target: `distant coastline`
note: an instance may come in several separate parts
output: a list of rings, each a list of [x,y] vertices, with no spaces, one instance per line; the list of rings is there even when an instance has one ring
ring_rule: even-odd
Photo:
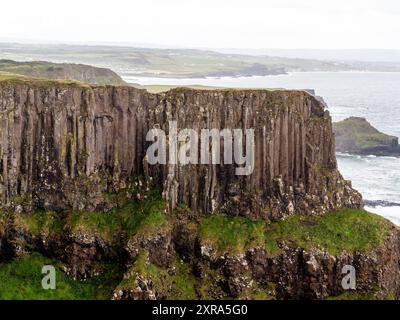
[[[130,79],[135,78],[146,79],[179,80],[197,80],[195,79],[204,80],[213,80],[236,79],[243,79],[256,78],[280,76],[291,76],[297,74],[400,74],[400,71],[362,71],[356,70],[352,71],[348,70],[342,71],[291,71],[279,73],[274,73],[262,75],[233,75],[235,76],[227,75],[213,75],[209,76],[201,75],[184,75],[162,74],[143,73],[129,72],[119,72],[122,78]]]

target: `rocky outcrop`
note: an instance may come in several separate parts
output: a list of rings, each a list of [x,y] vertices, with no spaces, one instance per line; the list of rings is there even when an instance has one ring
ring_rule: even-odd
[[[356,252],[343,252],[339,255],[334,256],[323,250],[317,249],[306,250],[287,244],[282,244],[283,253],[275,257],[269,257],[263,249],[251,249],[243,260],[248,262],[249,268],[256,281],[263,283],[273,282],[279,284],[276,289],[278,299],[323,299],[329,296],[336,296],[346,291],[342,286],[343,277],[342,268],[347,265],[354,266],[356,273],[356,285],[358,292],[366,292],[373,293],[375,299],[384,299],[389,296],[399,297],[400,279],[398,264],[400,257],[399,242],[400,233],[398,229],[393,232],[384,245],[368,253]],[[245,271],[243,268],[238,270],[231,276],[236,277]]]
[[[12,217],[6,222],[0,220],[0,227],[4,228],[0,232],[0,262],[3,263],[20,257],[31,252],[38,252],[49,257],[54,257],[63,263],[63,271],[69,275],[74,279],[84,279],[95,276],[99,273],[98,268],[100,264],[111,261],[123,265],[126,257],[119,233],[114,241],[110,241],[94,232],[84,232],[75,230],[71,230],[59,215],[53,218],[57,223],[65,227],[57,232],[50,232],[44,228],[41,232],[33,232],[25,225]]]
[[[339,122],[334,123],[333,127],[336,138],[336,150],[340,152],[363,155],[392,156],[400,157],[400,147],[397,137],[388,135],[379,131],[370,124],[365,118],[355,117],[351,117]]]
[[[225,297],[245,299],[254,299],[259,291],[267,295],[262,299],[324,299],[350,293],[348,299],[352,299],[351,294],[362,297],[367,296],[372,299],[398,299],[400,295],[400,274],[399,270],[400,252],[400,230],[393,226],[382,244],[367,251],[342,251],[334,255],[325,249],[317,246],[306,249],[292,241],[279,241],[279,252],[272,252],[263,245],[252,247],[241,252],[219,252],[215,245],[205,242],[193,230],[187,231],[190,224],[186,221],[175,221],[175,229],[169,236],[158,234],[149,236],[147,243],[138,244],[135,252],[145,252],[144,260],[139,263],[143,266],[137,266],[137,260],[130,260],[134,266],[125,273],[126,284],[116,288],[113,299],[123,300],[162,299],[171,297],[171,288],[167,279],[177,273],[177,267],[170,255],[171,251],[184,263],[188,264],[197,282],[195,287],[196,297],[202,299],[221,299]],[[345,274],[341,272],[345,266],[353,266],[355,270],[356,290],[347,291],[341,284]],[[170,257],[167,264],[165,259],[154,259],[154,252]],[[159,270],[152,273],[145,270]]]
[[[278,238],[276,250],[262,243],[247,247],[239,251],[221,250],[217,241],[211,242],[199,232],[205,217],[186,211],[179,213],[175,210],[164,224],[150,230],[148,225],[143,225],[144,229],[138,229],[136,233],[128,237],[114,230],[112,241],[95,230],[89,231],[70,230],[68,223],[57,215],[54,216],[55,225],[61,225],[62,229],[54,233],[54,225],[38,232],[17,220],[26,216],[10,215],[7,223],[0,222],[0,263],[15,258],[33,250],[62,261],[64,271],[79,280],[95,276],[101,271],[100,264],[106,262],[118,262],[124,275],[120,284],[115,289],[112,299],[170,299],[176,297],[187,299],[217,299],[228,298],[251,299],[259,298],[258,294],[263,293],[262,299],[322,299],[346,293],[363,296],[364,294],[375,299],[400,298],[400,229],[386,221],[380,224],[374,236],[361,240],[366,246],[352,250],[340,249],[337,253],[333,253],[317,242],[307,247],[298,244],[295,239]],[[356,273],[356,290],[346,291],[342,286],[342,268],[347,265],[354,266]],[[328,233],[324,236],[345,239],[354,229],[349,226],[336,232]],[[371,229],[375,229],[378,222],[374,220],[362,228],[367,236]],[[303,220],[299,223],[307,222],[310,230],[318,224],[311,224],[311,220]],[[271,232],[278,223],[272,223],[265,232]],[[382,242],[376,240],[380,233],[384,234]],[[357,234],[355,238],[362,239],[362,234]],[[187,292],[177,291],[187,287]],[[359,213],[360,218],[368,213]],[[304,232],[305,239],[310,237]]]
[[[171,210],[180,202],[193,210],[206,214],[218,211],[256,219],[277,220],[294,213],[319,213],[342,207],[360,207],[361,197],[338,172],[330,116],[321,103],[305,91],[231,90],[207,90],[176,89],[158,95],[130,87],[95,86],[33,81],[0,81],[0,201],[2,206],[11,206],[23,211],[34,209],[62,210],[67,208],[106,211],[113,207],[104,194],[125,189],[133,176],[143,175],[164,187],[164,194]],[[150,129],[161,128],[169,135],[169,120],[177,121],[178,129],[189,128],[199,131],[203,128],[254,129],[254,172],[247,176],[235,176],[236,165],[149,165],[146,160],[146,151],[151,142],[146,141],[146,134]]]

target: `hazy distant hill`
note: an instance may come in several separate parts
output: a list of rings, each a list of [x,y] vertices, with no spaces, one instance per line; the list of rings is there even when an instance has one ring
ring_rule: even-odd
[[[45,78],[55,80],[74,80],[87,83],[100,84],[123,84],[125,83],[120,76],[110,69],[94,67],[88,65],[63,63],[61,64],[41,61],[21,62],[10,60],[0,60],[0,72],[4,72],[38,78]]]
[[[224,49],[215,49],[215,51],[227,54],[261,55],[277,56],[282,57],[290,58],[313,59],[329,61],[371,62],[390,63],[400,63],[400,50],[380,49],[237,49],[233,48],[231,49],[228,48]]]
[[[359,66],[345,62],[327,61],[312,59],[305,59],[237,54],[226,54],[208,50],[182,49],[165,49],[106,46],[60,45],[38,44],[34,45],[7,43],[0,43],[0,58],[4,58],[16,60],[42,60],[56,62],[81,63],[102,67],[111,68],[121,75],[135,75],[155,77],[184,77],[198,78],[210,76],[244,76],[278,74],[295,71],[335,71],[366,70],[364,65]]]
[[[114,70],[120,75],[128,76],[130,75],[156,77],[191,78],[234,76],[272,75],[298,71],[400,71],[400,62],[393,62],[383,59],[388,55],[394,59],[396,52],[386,52],[386,56],[381,52],[358,51],[344,52],[317,50],[312,51],[302,50],[240,50],[228,49],[224,52],[218,52],[209,50],[187,49],[170,49],[142,48],[125,46],[93,45],[31,44],[0,43],[0,59],[9,59],[23,61],[41,60],[59,63],[72,63],[87,64]],[[369,62],[365,60],[382,57],[382,61]],[[116,82],[120,80],[114,77]]]

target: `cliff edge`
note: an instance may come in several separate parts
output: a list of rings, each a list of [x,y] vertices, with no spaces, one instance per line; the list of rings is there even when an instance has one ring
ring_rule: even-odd
[[[0,199],[2,206],[12,206],[19,202],[20,210],[28,211],[36,209],[54,210],[73,209],[95,211],[108,211],[112,206],[105,197],[107,193],[117,193],[130,185],[132,177],[143,176],[163,187],[163,193],[171,210],[179,204],[187,205],[191,210],[206,214],[217,212],[243,216],[254,219],[277,220],[295,213],[321,213],[345,207],[360,207],[361,197],[340,174],[337,168],[331,118],[320,102],[304,91],[232,90],[196,90],[181,88],[158,94],[151,94],[144,90],[122,86],[96,86],[40,81],[11,80],[0,82],[0,175]],[[151,143],[145,138],[150,129],[161,127],[169,137],[169,121],[176,121],[178,130],[189,128],[198,132],[202,129],[254,129],[254,167],[251,175],[237,177],[234,164],[148,165],[145,152]]]

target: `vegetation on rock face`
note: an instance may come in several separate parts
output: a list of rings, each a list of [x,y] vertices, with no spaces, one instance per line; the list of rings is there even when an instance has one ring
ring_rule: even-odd
[[[148,283],[158,298],[180,299],[215,298],[215,294],[220,297],[224,296],[223,292],[213,294],[210,290],[216,290],[216,283],[223,280],[223,276],[214,268],[203,269],[201,277],[197,276],[190,261],[182,261],[175,252],[168,268],[160,266],[150,259],[148,249],[141,249],[126,272],[121,282],[119,270],[115,267],[108,265],[102,275],[83,282],[71,279],[61,271],[61,263],[53,259],[46,258],[36,253],[30,253],[10,262],[0,263],[0,298],[7,299],[110,299],[113,292],[129,292],[136,290],[140,281]],[[346,209],[319,216],[293,215],[280,222],[269,223],[262,221],[252,221],[244,217],[216,214],[203,217],[191,217],[191,230],[198,239],[201,246],[209,245],[217,255],[227,254],[233,256],[244,254],[247,250],[257,247],[265,248],[269,256],[274,257],[281,252],[280,243],[285,242],[304,249],[318,248],[336,256],[344,252],[368,252],[383,244],[393,227],[390,222],[380,217],[362,210]],[[32,234],[55,234],[64,232],[68,229],[89,234],[96,234],[104,240],[110,240],[112,235],[123,234],[132,239],[142,235],[149,241],[163,230],[163,226],[175,222],[168,219],[177,219],[181,221],[180,216],[166,216],[163,210],[165,205],[158,190],[150,190],[141,201],[130,201],[120,208],[115,209],[108,213],[64,213],[62,219],[53,212],[36,212],[30,215],[22,214],[15,215],[15,223],[28,230]],[[57,267],[57,290],[41,290],[41,266],[50,264]],[[270,299],[275,297],[274,283],[269,283],[267,288],[251,287],[246,288],[239,297],[257,299]],[[342,299],[352,299],[369,297],[360,293],[346,294],[333,298]]]
[[[389,221],[379,216],[363,210],[349,209],[345,209],[320,216],[293,216],[283,221],[270,225],[267,229],[267,239],[269,243],[272,240],[281,240],[294,241],[297,245],[306,249],[317,247],[324,249],[333,255],[339,254],[343,251],[352,252],[356,251],[361,252],[367,252],[383,244],[385,239],[388,237],[393,226]]]
[[[164,212],[165,208],[165,203],[161,196],[161,191],[157,188],[144,193],[142,200],[127,201],[121,208],[116,208],[106,213],[100,212],[72,212],[68,217],[67,224],[75,231],[80,231],[98,234],[104,238],[109,239],[114,235],[123,234],[130,236],[140,233],[148,233],[161,225],[167,220]]]
[[[296,216],[294,212],[315,212],[314,208],[360,207],[361,196],[344,182],[335,165],[330,127],[330,119],[319,102],[303,92],[285,92],[261,90],[238,91],[229,89],[204,93],[204,105],[210,106],[209,112],[218,114],[221,107],[237,109],[232,118],[218,117],[216,121],[229,127],[242,120],[243,104],[247,99],[261,100],[246,109],[254,116],[251,121],[262,127],[267,124],[258,119],[273,119],[281,123],[284,130],[265,132],[263,142],[270,141],[270,135],[280,132],[274,140],[274,146],[297,142],[289,136],[290,131],[301,140],[281,154],[268,169],[281,174],[283,178],[271,181],[270,188],[263,190],[246,186],[233,175],[221,184],[216,179],[213,194],[203,186],[212,173],[215,177],[225,172],[198,171],[194,168],[178,170],[166,180],[162,170],[156,180],[165,182],[164,196],[177,204],[186,205],[206,215],[196,214],[182,218],[165,212],[166,202],[161,198],[161,189],[151,189],[140,181],[114,195],[105,193],[109,184],[120,189],[120,174],[142,169],[132,167],[131,150],[139,161],[145,155],[136,153],[143,142],[140,138],[127,144],[137,147],[126,150],[126,144],[117,143],[112,155],[107,146],[114,141],[129,141],[131,131],[125,129],[137,122],[135,137],[143,137],[139,119],[150,119],[155,111],[163,113],[169,111],[141,101],[156,101],[163,96],[160,106],[176,106],[176,113],[187,113],[186,105],[197,110],[201,105],[186,103],[204,92],[182,88],[157,96],[132,88],[102,88],[95,86],[86,86],[88,95],[95,94],[98,100],[92,105],[93,99],[85,100],[80,106],[66,107],[68,112],[58,113],[57,103],[46,103],[46,117],[57,120],[59,124],[71,124],[62,128],[63,143],[55,144],[55,136],[48,134],[46,144],[39,139],[30,139],[37,130],[54,133],[54,125],[31,127],[19,137],[4,139],[4,150],[15,149],[15,154],[25,154],[25,144],[45,150],[49,145],[61,150],[62,161],[44,162],[46,168],[71,168],[84,153],[81,171],[95,173],[98,167],[108,168],[105,179],[85,181],[86,176],[80,176],[84,181],[72,187],[69,175],[51,175],[45,170],[35,175],[28,174],[31,163],[22,159],[19,168],[4,166],[3,181],[5,188],[21,178],[31,182],[27,194],[34,193],[38,207],[58,211],[34,212],[25,209],[23,196],[9,199],[8,214],[0,217],[0,258],[17,260],[1,264],[1,269],[8,281],[5,286],[17,286],[27,280],[27,292],[20,296],[18,292],[10,291],[17,298],[43,298],[34,294],[42,276],[37,266],[57,262],[31,253],[37,251],[60,260],[68,273],[79,279],[96,276],[98,262],[115,261],[121,268],[128,269],[121,283],[104,273],[105,283],[112,283],[113,297],[120,298],[128,297],[193,298],[267,298],[274,297],[274,284],[278,286],[277,292],[286,290],[281,296],[295,297],[308,294],[313,297],[326,297],[311,285],[304,273],[302,287],[292,289],[291,279],[305,270],[305,251],[313,248],[335,262],[340,258],[324,254],[352,256],[354,252],[369,252],[385,242],[392,227],[386,220],[361,210],[341,210],[322,216]],[[54,299],[92,298],[96,283],[86,289],[71,287],[79,284],[61,276],[61,290],[55,293]],[[287,177],[288,169],[281,170],[281,162],[292,163],[292,172],[308,172],[307,185],[290,194],[285,192],[294,183]],[[229,215],[213,214],[204,199],[209,199],[214,207],[226,185],[235,186],[227,197],[231,202],[217,203]],[[34,88],[24,86],[30,95],[20,95],[19,106],[27,106],[27,96],[36,97],[42,90],[34,84],[55,83],[50,80],[39,79],[31,82]],[[98,112],[83,124],[69,120],[81,118],[80,108],[97,110],[100,105],[111,112]],[[78,131],[85,132],[84,141],[93,144],[71,154],[64,146],[69,144],[78,146],[80,140],[71,141],[71,137],[79,137]],[[300,259],[292,261],[298,269],[282,268],[291,249],[286,244],[294,247]],[[271,187],[275,190],[271,199],[279,203],[279,207],[271,204],[268,210],[262,203]],[[90,161],[85,164],[87,152],[92,147],[98,151],[95,155],[102,162],[95,165]],[[289,121],[292,113],[311,126],[300,129]],[[28,78],[8,74],[4,76],[5,81],[23,82]],[[127,119],[125,127],[120,121],[96,122],[96,118]],[[44,116],[30,107],[28,119]],[[64,210],[74,207],[108,212],[95,212]],[[79,201],[78,205],[67,199],[59,206],[60,198],[71,196]],[[310,272],[322,284],[325,280],[318,274],[322,268]],[[66,89],[64,99],[73,99],[75,93]],[[5,127],[17,130],[16,122],[10,120]],[[14,94],[3,105],[7,107],[18,97]],[[255,221],[239,216],[243,214],[265,220]],[[281,105],[293,105],[296,110],[282,110]],[[326,191],[323,198],[321,192],[307,193],[306,189]],[[279,272],[293,271],[285,280]],[[91,200],[100,202],[98,206],[87,205]],[[7,152],[5,162],[15,161]],[[120,112],[127,101],[128,107],[126,113]],[[70,134],[68,127],[75,128],[77,134]],[[267,222],[285,218],[289,214],[293,215],[280,222]],[[264,181],[260,169],[259,174],[256,181]],[[135,95],[135,99],[127,99],[126,93]],[[222,104],[216,106],[214,101],[219,97]],[[107,148],[97,150],[102,141]],[[307,142],[309,152],[300,146]],[[179,181],[179,189],[174,185],[170,181]],[[6,92],[10,92],[8,82],[4,85]],[[252,213],[270,213],[269,217]],[[273,275],[269,269],[270,263],[274,265]],[[298,204],[290,211],[288,204]],[[109,286],[106,293],[99,295],[109,297]],[[101,184],[103,188],[92,188],[97,184]],[[30,277],[29,269],[36,273]],[[36,188],[44,183],[46,188]],[[19,193],[18,187],[11,195]],[[69,292],[76,291],[76,297]]]
[[[332,296],[327,298],[327,300],[376,300],[375,295],[374,297],[375,292],[372,291],[367,293],[359,293],[354,290],[346,292],[345,292],[337,296]]]
[[[53,259],[47,258],[37,253],[33,253],[24,256],[16,260],[6,263],[0,263],[0,300],[95,300],[107,300],[111,298],[113,290],[119,281],[119,273],[115,266],[109,265],[105,266],[106,272],[102,275],[89,280],[81,281],[73,280],[60,270],[61,266],[59,262]],[[42,288],[41,283],[44,276],[41,272],[44,265],[53,265],[56,269],[56,289],[52,290],[46,290]]]
[[[342,254],[368,253],[382,245],[394,229],[391,223],[380,217],[362,210],[349,209],[332,212],[325,215],[292,215],[279,222],[254,221],[244,217],[219,214],[201,215],[182,205],[168,215],[165,211],[166,205],[160,190],[138,177],[133,179],[129,187],[105,196],[115,207],[107,212],[93,212],[66,210],[61,212],[37,211],[30,213],[5,211],[0,214],[0,238],[3,246],[0,250],[5,259],[0,264],[0,277],[4,280],[0,287],[0,298],[7,299],[219,299],[227,298],[248,299],[277,299],[282,289],[270,273],[267,280],[253,273],[261,267],[253,264],[266,259],[280,268],[285,268],[283,259],[293,246],[303,252],[319,249],[337,257]],[[57,267],[57,290],[45,290],[41,289],[41,266],[49,264]],[[14,248],[15,258],[10,261],[10,248]],[[24,198],[18,197],[13,202],[24,204]],[[356,291],[354,299],[364,293]],[[89,279],[84,281],[74,280],[68,274],[78,279]],[[262,271],[263,276],[270,271]],[[42,254],[53,258],[46,258]]]
[[[192,272],[190,265],[177,259],[173,261],[172,272],[168,272],[167,270],[149,262],[147,252],[141,252],[136,259],[132,267],[129,269],[121,283],[117,286],[116,290],[128,290],[137,288],[137,276],[145,277],[146,279],[151,281],[153,287],[163,290],[158,292],[158,298],[180,299],[184,300],[197,298],[195,290],[196,283],[196,279]]]
[[[241,253],[250,247],[254,247],[261,245],[265,242],[265,223],[261,221],[252,221],[246,218],[222,215],[215,214],[204,218],[201,223],[199,229],[199,235],[201,240],[205,243],[210,243],[212,247],[220,252]]]
[[[326,250],[331,254],[336,255],[345,250],[349,252],[357,251],[366,252],[382,244],[389,234],[392,226],[390,222],[381,217],[363,210],[346,209],[318,216],[293,215],[282,221],[269,224],[262,222],[256,222],[240,217],[230,217],[222,215],[214,215],[204,218],[199,229],[200,238],[206,243],[210,244],[221,253],[226,252],[232,253],[243,252],[247,248],[259,245],[265,246],[269,252],[273,254],[279,252],[278,241],[294,241],[297,246],[307,249],[314,247]]]
[[[375,128],[364,118],[355,117],[351,117],[342,121],[332,124],[336,139],[336,150],[340,152],[346,152],[360,154],[368,154],[385,155],[400,154],[400,148],[398,144],[398,138],[396,137],[385,134],[379,131]]]
[[[348,209],[332,212],[325,215],[293,215],[280,222],[254,221],[244,217],[215,214],[204,216],[192,211],[183,205],[170,214],[165,213],[165,204],[159,188],[153,188],[140,178],[133,180],[132,185],[116,194],[107,194],[108,199],[117,206],[108,212],[65,211],[61,212],[37,211],[32,213],[12,212],[0,215],[0,239],[6,234],[13,235],[7,244],[16,246],[18,254],[15,260],[0,263],[0,278],[5,279],[0,286],[0,299],[145,299],[149,298],[168,299],[220,299],[224,298],[253,299],[278,299],[278,284],[272,278],[261,280],[252,273],[254,269],[246,267],[252,262],[248,255],[266,252],[257,259],[276,260],[279,266],[288,250],[285,245],[311,252],[313,248],[325,251],[334,256],[339,256],[345,251],[351,255],[355,252],[368,253],[383,244],[393,229],[392,224],[383,218],[362,210]],[[41,289],[41,266],[49,264],[57,267],[57,290],[45,290]],[[85,270],[80,277],[88,275],[89,279],[84,281],[74,280],[60,270],[64,270],[75,277],[74,269]],[[357,292],[348,299],[364,297],[362,292]],[[55,258],[47,258],[37,253],[37,251]],[[347,298],[346,294],[335,298]],[[228,265],[221,266],[223,260]],[[117,265],[110,265],[110,260]]]
[[[21,237],[13,241],[23,248],[24,254],[9,262],[0,263],[0,278],[5,279],[0,286],[0,299],[111,299],[113,291],[121,280],[121,269],[123,265],[112,265],[101,262],[100,266],[94,265],[95,274],[101,274],[89,280],[82,281],[74,280],[61,271],[66,265],[62,262],[45,257],[34,251],[36,247],[31,241],[60,241],[61,247],[70,234],[81,235],[88,239],[93,236],[97,237],[106,243],[119,246],[121,250],[124,244],[121,238],[129,239],[131,237],[150,234],[154,231],[161,229],[166,220],[164,210],[165,204],[161,196],[160,190],[156,188],[133,188],[130,192],[136,191],[135,197],[139,196],[141,199],[131,200],[120,195],[109,195],[124,204],[108,212],[88,212],[70,211],[60,212],[38,211],[28,213],[4,212],[0,213],[0,240],[7,230],[17,230]],[[41,268],[45,265],[52,265],[57,266],[57,290],[45,290],[41,288]],[[177,276],[175,284],[183,288],[186,284]],[[86,246],[93,245],[87,242]]]
[[[30,214],[14,214],[14,218],[16,226],[22,227],[27,230],[33,235],[39,235],[40,233],[51,234],[60,234],[63,230],[62,216],[60,213],[40,211],[36,211]]]
[[[161,196],[161,191],[156,188],[143,193],[142,192],[143,200],[125,200],[125,203],[120,207],[107,212],[67,211],[60,213],[45,211],[38,211],[28,214],[24,213],[14,214],[15,223],[26,230],[33,235],[38,235],[41,233],[59,235],[67,231],[75,233],[90,234],[96,235],[107,241],[111,241],[114,236],[118,236],[124,235],[128,237],[139,233],[143,234],[152,232],[156,228],[162,225],[166,220],[166,216],[164,212],[165,204]]]
[[[19,75],[36,78],[43,78],[55,80],[71,80],[102,85],[114,84],[125,84],[121,77],[111,70],[103,68],[99,68],[87,65],[63,63],[62,64],[40,61],[19,62],[10,60],[0,60],[0,72],[5,73]]]

